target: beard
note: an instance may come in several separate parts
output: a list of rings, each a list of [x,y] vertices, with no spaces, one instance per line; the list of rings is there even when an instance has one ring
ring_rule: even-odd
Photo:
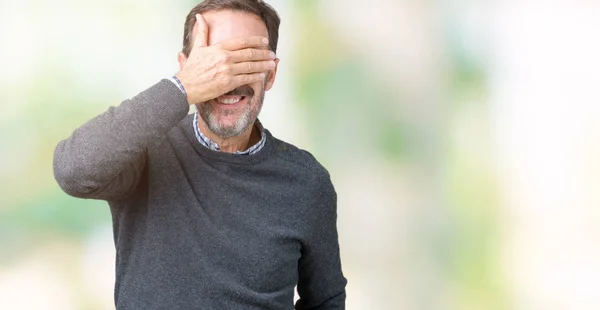
[[[207,126],[209,130],[221,138],[226,139],[238,136],[243,133],[254,124],[262,108],[265,92],[264,88],[256,97],[253,90],[248,84],[237,88],[225,94],[231,96],[244,96],[248,98],[248,102],[241,110],[220,110],[207,102],[203,103],[197,105],[197,109],[201,117]],[[225,124],[219,121],[219,117],[226,117],[235,114],[239,115],[233,124]]]

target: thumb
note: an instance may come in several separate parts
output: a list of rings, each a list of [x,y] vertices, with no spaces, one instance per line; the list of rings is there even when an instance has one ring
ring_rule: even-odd
[[[208,26],[206,22],[206,21],[201,14],[196,14],[196,35],[194,41],[194,46],[201,46],[203,47],[208,45]]]

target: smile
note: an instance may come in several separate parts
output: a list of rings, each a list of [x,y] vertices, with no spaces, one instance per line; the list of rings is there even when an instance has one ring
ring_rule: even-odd
[[[247,98],[245,97],[247,96],[221,96],[216,99],[216,100],[218,103],[228,105],[232,105],[240,102]]]

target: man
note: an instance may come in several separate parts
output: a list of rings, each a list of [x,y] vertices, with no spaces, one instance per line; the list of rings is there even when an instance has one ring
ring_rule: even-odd
[[[54,162],[55,177],[65,192],[76,197],[108,200],[113,220],[115,246],[117,250],[115,297],[116,309],[292,309],[295,286],[300,298],[295,305],[295,309],[344,309],[346,280],[342,274],[336,228],[336,195],[327,172],[309,153],[277,139],[261,125],[257,118],[262,106],[264,95],[274,84],[279,59],[275,56],[280,18],[270,6],[259,0],[208,0],[193,8],[185,22],[183,51],[179,54],[180,71],[173,77],[164,80],[89,121],[56,146]],[[188,115],[189,105],[196,105],[198,113]]]

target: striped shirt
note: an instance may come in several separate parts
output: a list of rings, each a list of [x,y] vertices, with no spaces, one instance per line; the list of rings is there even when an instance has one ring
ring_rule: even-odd
[[[220,152],[220,148],[217,143],[212,140],[203,134],[200,130],[198,124],[198,120],[199,114],[197,111],[194,116],[193,126],[196,137],[200,144],[209,149],[215,151]],[[266,136],[264,133],[264,128],[258,119],[257,119],[255,123],[256,128],[258,129],[261,137],[260,141],[256,144],[250,147],[244,151],[236,151],[235,154],[242,155],[252,155],[258,153],[264,146],[266,142]],[[183,94],[187,96],[187,94],[183,86],[179,80],[173,75],[169,80],[175,84],[182,92]]]

